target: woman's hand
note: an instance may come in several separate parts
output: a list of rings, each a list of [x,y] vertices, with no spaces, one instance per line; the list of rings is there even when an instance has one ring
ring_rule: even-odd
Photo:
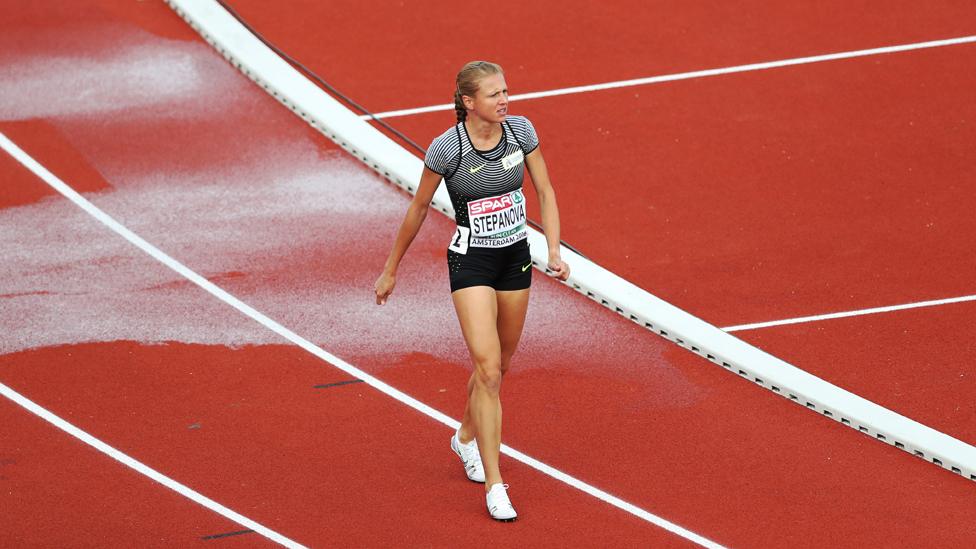
[[[376,302],[379,306],[385,304],[387,300],[392,293],[396,282],[395,276],[384,271],[377,280],[374,285],[376,298]]]
[[[547,268],[553,273],[552,276],[559,280],[565,281],[569,278],[570,272],[570,266],[558,256],[549,256]]]

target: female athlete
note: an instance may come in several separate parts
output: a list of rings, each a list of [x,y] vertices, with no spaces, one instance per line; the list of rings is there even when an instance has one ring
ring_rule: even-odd
[[[433,141],[427,153],[419,187],[408,209],[383,271],[375,284],[376,304],[384,304],[394,290],[397,267],[422,225],[439,182],[443,177],[454,207],[457,227],[446,250],[453,304],[475,369],[467,384],[468,396],[460,429],[452,436],[451,447],[460,458],[470,481],[485,482],[487,507],[492,519],[509,522],[517,518],[499,469],[502,417],[502,409],[499,396],[502,378],[508,369],[522,332],[529,298],[532,266],[527,239],[525,198],[522,192],[524,167],[528,167],[538,197],[548,249],[548,268],[557,279],[566,280],[571,269],[560,257],[560,226],[556,201],[534,127],[525,117],[508,115],[508,90],[501,67],[492,62],[477,61],[466,64],[457,75],[455,94],[457,123]]]

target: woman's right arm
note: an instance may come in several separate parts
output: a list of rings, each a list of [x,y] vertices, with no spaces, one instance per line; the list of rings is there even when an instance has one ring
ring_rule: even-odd
[[[396,273],[400,262],[412,242],[418,233],[424,221],[429,210],[429,206],[442,176],[425,166],[423,171],[418,189],[409,206],[381,275],[377,280],[374,286],[376,297],[376,303],[380,305],[384,304],[392,293],[395,283]]]

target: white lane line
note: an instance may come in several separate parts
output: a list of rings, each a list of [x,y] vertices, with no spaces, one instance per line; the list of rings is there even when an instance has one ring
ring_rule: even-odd
[[[277,543],[290,548],[303,548],[306,547],[216,502],[207,497],[138,461],[73,425],[0,382],[0,394],[63,431],[139,473],[148,477],[195,502]]]
[[[794,318],[725,327],[721,329],[727,332],[732,332],[811,322],[857,316],[898,311],[917,308],[928,307],[972,301],[976,301],[976,295],[968,295],[959,297],[910,303],[857,310]]]
[[[797,65],[891,53],[938,47],[964,44],[976,42],[976,35],[955,38],[850,51],[726,67],[602,83],[520,94],[510,96],[511,101],[541,98],[666,82],[775,68]],[[455,109],[453,104],[440,104],[431,106],[382,112],[372,115],[378,118],[387,118]],[[361,114],[360,119],[371,120],[371,116]]]
[[[154,258],[200,287],[259,323],[335,367],[362,380],[377,390],[455,430],[460,427],[460,422],[376,378],[308,341],[240,300],[163,252],[102,211],[49,171],[0,132],[0,147],[57,191],[112,230]],[[721,545],[608,493],[510,447],[503,444],[501,449],[502,453],[566,484],[646,521],[700,545],[712,549],[722,549]],[[251,521],[238,523],[256,530]]]

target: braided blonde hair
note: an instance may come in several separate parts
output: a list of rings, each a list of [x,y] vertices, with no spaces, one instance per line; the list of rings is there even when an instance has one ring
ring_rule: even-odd
[[[494,74],[503,74],[502,68],[497,64],[486,61],[473,61],[464,65],[457,75],[454,98],[455,110],[458,122],[466,121],[467,111],[461,97],[465,95],[474,97],[479,88],[478,82],[483,77]]]

